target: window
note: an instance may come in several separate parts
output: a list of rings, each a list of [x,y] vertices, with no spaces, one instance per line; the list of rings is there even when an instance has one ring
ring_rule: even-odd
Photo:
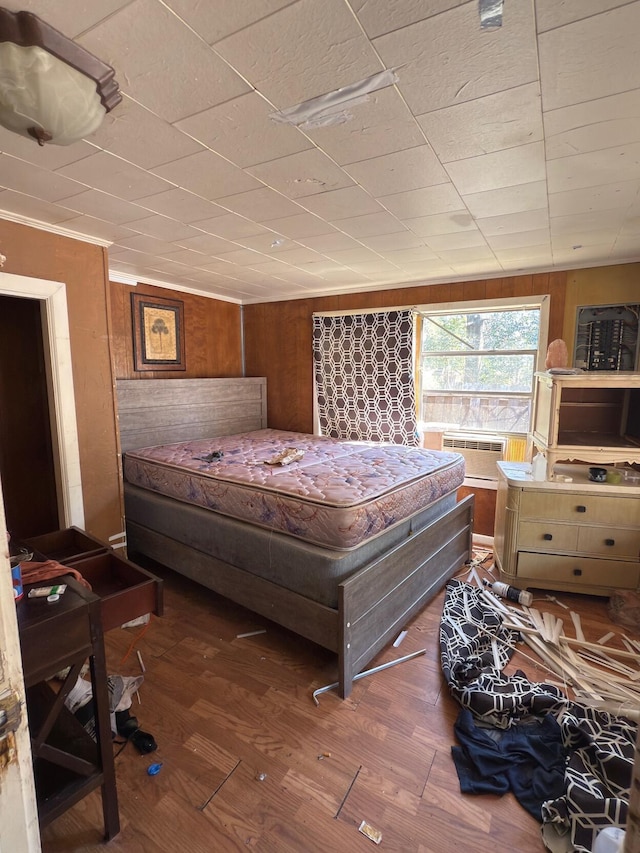
[[[451,304],[446,309],[433,310],[431,305],[421,311],[420,333],[421,421],[444,424],[447,429],[469,432],[526,434],[530,428],[535,371],[540,369],[540,351],[546,351],[546,313],[539,297],[536,304],[496,306],[495,301],[463,306],[453,312]]]

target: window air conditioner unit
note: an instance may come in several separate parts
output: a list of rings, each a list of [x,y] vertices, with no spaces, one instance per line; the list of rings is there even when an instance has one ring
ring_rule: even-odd
[[[497,472],[496,463],[503,460],[507,441],[505,437],[475,435],[471,434],[450,434],[444,433],[442,443],[443,450],[449,449],[462,455],[465,459],[465,476],[470,478],[487,479],[497,480]]]

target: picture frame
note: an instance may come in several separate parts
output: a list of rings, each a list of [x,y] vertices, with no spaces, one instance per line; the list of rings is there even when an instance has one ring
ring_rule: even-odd
[[[184,305],[182,301],[142,294],[132,293],[131,298],[133,337],[134,371],[177,371],[186,369],[184,333]]]

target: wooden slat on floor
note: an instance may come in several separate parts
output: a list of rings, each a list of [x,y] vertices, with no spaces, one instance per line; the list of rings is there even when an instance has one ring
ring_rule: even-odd
[[[224,853],[228,851],[371,851],[373,842],[357,831],[363,819],[383,833],[380,849],[410,853],[448,853],[452,851],[540,853],[543,849],[538,825],[511,796],[462,796],[450,752],[458,706],[450,697],[440,671],[438,630],[443,600],[442,592],[407,628],[408,634],[399,647],[384,650],[373,665],[426,648],[427,654],[356,682],[350,699],[342,701],[333,693],[322,694],[319,708],[312,701],[312,690],[337,680],[334,655],[172,573],[159,570],[165,577],[165,617],[153,621],[137,645],[146,668],[144,685],[129,711],[160,745],[156,753],[142,757],[131,743],[115,758],[122,830],[106,849],[101,842],[101,809],[99,792],[92,793],[43,832],[43,853],[121,851],[128,853]],[[595,640],[609,630],[621,631],[607,619],[606,599],[557,594],[581,615],[585,636]],[[141,674],[135,650],[121,663],[139,629],[118,629],[107,634],[108,670],[123,675]],[[532,680],[546,679],[544,667],[517,654],[509,667],[523,669]],[[542,608],[564,617],[568,613],[540,595]],[[148,776],[147,766],[162,761],[160,774]],[[267,633],[239,640],[238,634],[262,629]]]

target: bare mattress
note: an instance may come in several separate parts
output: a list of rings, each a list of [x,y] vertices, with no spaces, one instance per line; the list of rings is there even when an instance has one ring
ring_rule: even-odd
[[[124,456],[124,476],[127,483],[200,507],[326,548],[343,551],[353,549],[377,537],[457,489],[464,479],[464,458],[459,454],[387,444],[348,441],[288,431],[265,429],[240,434],[130,450]],[[278,464],[276,459],[288,451],[296,451],[299,458],[288,464]]]

